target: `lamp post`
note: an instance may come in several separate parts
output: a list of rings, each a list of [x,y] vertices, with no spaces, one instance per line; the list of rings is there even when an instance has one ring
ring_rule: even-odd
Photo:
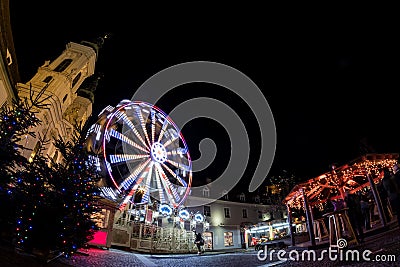
[[[291,242],[292,246],[295,246],[295,238],[293,229],[292,224],[292,213],[291,209],[289,205],[287,205],[288,215],[289,228],[290,230]]]

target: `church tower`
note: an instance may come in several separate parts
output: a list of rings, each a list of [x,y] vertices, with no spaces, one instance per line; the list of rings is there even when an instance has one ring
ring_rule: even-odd
[[[98,38],[95,42],[90,42],[84,41],[80,43],[71,42],[67,44],[65,49],[60,56],[53,61],[47,61],[39,68],[37,72],[31,80],[24,84],[19,82],[17,85],[18,94],[21,99],[27,98],[29,100],[31,95],[44,101],[43,104],[47,105],[45,109],[39,109],[36,115],[41,121],[41,124],[34,129],[36,137],[27,136],[23,141],[21,145],[29,149],[24,149],[23,155],[30,160],[35,156],[41,145],[39,136],[49,141],[44,151],[57,162],[58,154],[52,142],[60,136],[66,140],[71,140],[75,124],[85,123],[92,113],[92,106],[94,99],[94,92],[99,77],[95,77],[95,67],[99,50],[102,46],[106,37],[102,38]],[[89,86],[85,87],[85,79],[92,80]]]

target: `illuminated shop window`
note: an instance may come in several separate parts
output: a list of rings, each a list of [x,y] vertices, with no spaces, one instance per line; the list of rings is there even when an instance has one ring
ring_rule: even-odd
[[[224,245],[225,247],[229,246],[233,246],[233,232],[224,232]]]

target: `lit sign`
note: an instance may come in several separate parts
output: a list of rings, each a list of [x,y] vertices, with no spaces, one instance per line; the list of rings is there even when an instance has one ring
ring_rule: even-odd
[[[196,214],[194,218],[195,220],[195,221],[199,222],[203,222],[204,218],[203,215],[199,214]]]
[[[159,208],[159,212],[164,215],[171,215],[172,213],[172,208],[166,204],[161,204]]]
[[[179,211],[179,217],[183,219],[184,220],[190,219],[189,218],[190,214],[189,213],[187,210],[183,209]]]

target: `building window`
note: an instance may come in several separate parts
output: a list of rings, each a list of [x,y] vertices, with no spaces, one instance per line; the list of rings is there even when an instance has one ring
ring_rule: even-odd
[[[258,211],[258,218],[261,219],[263,218],[263,215],[261,211]]]
[[[6,56],[7,65],[10,66],[13,62],[11,54],[8,49],[7,47]]]
[[[228,208],[224,208],[224,212],[225,218],[230,218],[230,209]]]
[[[224,245],[225,247],[229,246],[233,246],[233,232],[224,232]]]
[[[203,192],[203,197],[209,197],[210,191],[208,187],[204,187]]]
[[[245,194],[243,193],[241,193],[239,197],[241,202],[245,202],[246,201],[245,198]]]
[[[53,156],[53,160],[56,164],[58,157],[58,151],[56,150]]]
[[[79,80],[81,76],[81,72],[77,75],[76,76],[73,81],[72,84],[72,89],[74,87]]]
[[[41,147],[41,143],[42,142],[38,141],[35,146],[31,154],[29,159],[28,160],[30,163],[33,162],[33,159],[39,151],[39,150]]]
[[[211,217],[211,211],[210,206],[204,206],[204,215],[210,217]]]
[[[243,218],[247,218],[247,209],[242,209],[242,216]]]
[[[228,191],[227,190],[223,190],[223,191],[221,195],[223,199],[228,200],[229,200],[228,195]]]
[[[50,76],[48,76],[42,81],[45,83],[49,83],[52,79],[54,77]]]
[[[63,71],[72,63],[72,59],[65,59],[53,70],[57,72],[61,72]]]

